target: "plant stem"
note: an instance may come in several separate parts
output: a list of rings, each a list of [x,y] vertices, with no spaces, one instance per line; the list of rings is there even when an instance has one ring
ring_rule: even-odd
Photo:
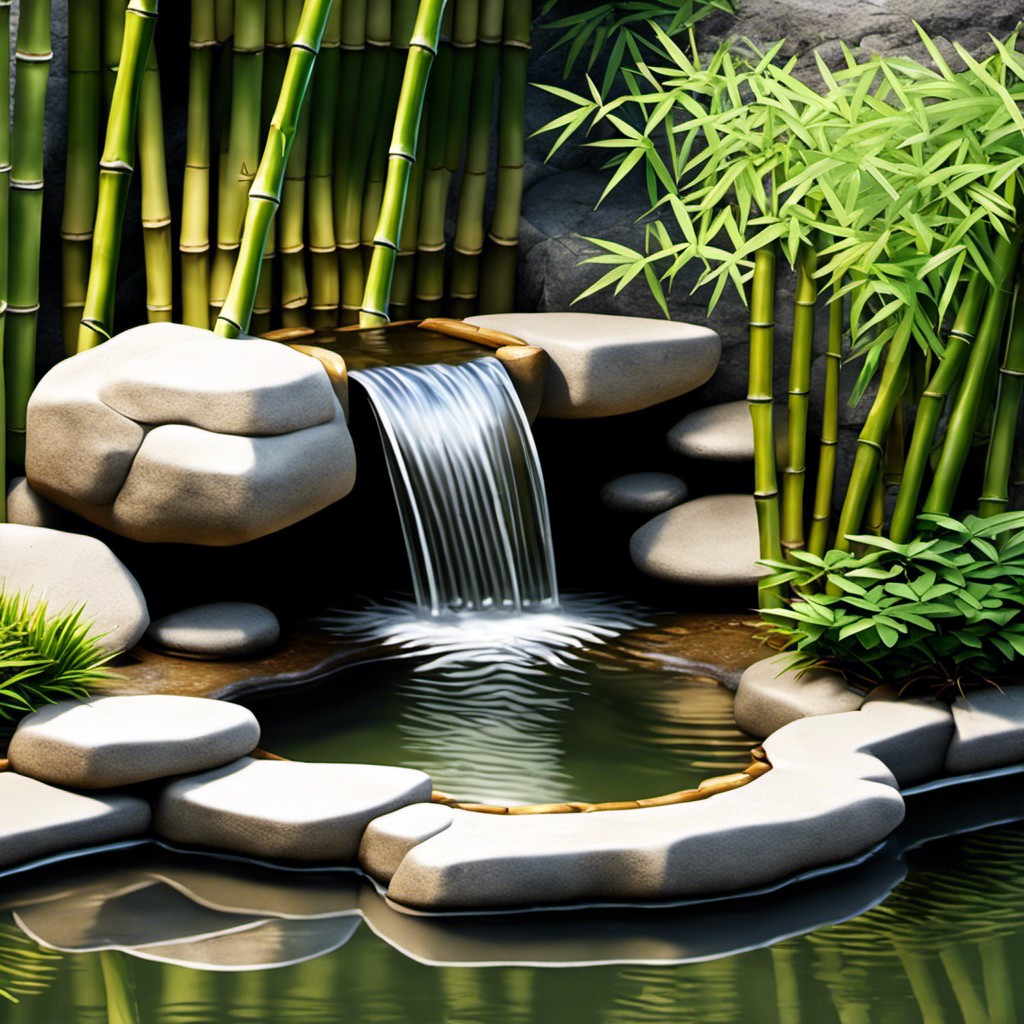
[[[890,538],[899,543],[905,543],[910,537],[914,524],[919,496],[935,437],[950,389],[959,379],[963,364],[973,343],[984,305],[987,289],[985,279],[977,272],[969,282],[948,339],[944,355],[922,394],[916,410],[913,430],[890,528]],[[996,252],[1003,246],[1001,239]]]
[[[0,120],[0,425],[6,422],[6,400],[3,369],[3,358],[8,300],[9,268],[8,256],[10,236],[9,221],[11,162],[10,107],[10,26],[11,0],[0,0],[0,73],[3,77],[0,86],[4,115]],[[0,430],[0,522],[6,522],[6,482],[6,430]]]
[[[305,0],[290,52],[280,96],[270,125],[264,150],[250,191],[241,243],[229,290],[215,327],[215,333],[222,337],[236,337],[248,329],[270,222],[280,202],[285,170],[297,129],[297,125],[331,7],[331,0]]]
[[[525,111],[530,50],[531,4],[528,0],[505,0],[501,65],[495,209],[481,268],[480,311],[486,313],[510,311],[514,309],[520,218],[523,190],[525,153]]]
[[[101,84],[100,0],[83,0],[68,7],[67,139],[64,198],[61,225],[62,251],[62,332],[65,355],[76,352],[79,325],[84,307],[88,276],[98,185],[100,88]],[[6,182],[0,188],[6,201]]]
[[[22,0],[17,34],[12,155],[10,176],[9,235],[11,246],[9,262],[9,288],[4,356],[8,435],[7,454],[12,461],[21,462],[24,457],[25,409],[34,383],[36,328],[38,310],[41,225],[43,201],[43,144],[45,99],[51,53],[50,0]]]
[[[126,10],[124,37],[107,126],[106,137],[100,164],[98,201],[88,288],[78,339],[78,351],[84,351],[109,338],[112,333],[118,257],[128,191],[133,171],[137,115],[142,82],[154,33],[157,14],[157,0],[131,0]]]
[[[220,177],[220,191],[217,215],[217,247],[214,257],[210,288],[211,312],[220,308],[227,292],[239,246],[246,206],[246,200],[259,157],[260,135],[261,87],[266,19],[265,0],[235,0],[235,16],[232,55],[231,111],[226,162]]]
[[[445,0],[421,0],[409,47],[388,158],[388,170],[380,216],[374,239],[374,249],[360,313],[360,326],[369,327],[386,323],[389,298],[396,256],[399,247],[409,181],[415,159],[424,98],[431,69],[439,40],[440,26]]]
[[[1010,471],[1013,457],[1022,391],[1024,387],[1024,288],[1018,280],[1008,339],[1002,364],[999,371],[999,381],[991,436],[987,455],[982,493],[979,503],[979,515],[987,517],[1006,510],[1009,504]]]
[[[160,80],[155,48],[151,46],[139,99],[139,131],[138,148],[142,201],[142,218],[147,290],[147,316],[149,322],[171,321],[173,312],[172,305],[173,287],[171,221],[165,154]]]
[[[128,961],[125,954],[117,950],[102,950],[98,954],[100,960],[106,1000],[106,1015],[108,1024],[139,1024],[140,1019],[133,980]]]
[[[842,298],[834,299],[829,306],[829,330],[825,369],[824,402],[814,505],[808,548],[813,553],[820,557],[824,555],[827,546],[835,475],[838,432],[839,390],[844,316]]]
[[[190,62],[186,145],[180,238],[183,322],[192,326],[205,328],[209,327],[209,283],[210,121],[210,98],[213,81],[214,55],[218,47],[213,7],[208,0],[191,0]]]
[[[773,414],[773,381],[775,254],[771,248],[759,248],[754,255],[754,266],[750,303],[750,357],[748,398],[754,433],[754,465],[755,487],[754,495],[757,514],[761,559],[781,560],[780,521]],[[781,606],[782,600],[780,589],[759,584],[759,606],[764,609]]]
[[[1018,225],[1010,234],[1010,247],[997,246],[997,272],[998,285],[989,295],[974,344],[971,348],[963,371],[959,390],[950,415],[945,437],[930,489],[924,504],[924,511],[930,513],[949,513],[971,445],[975,424],[980,411],[980,399],[984,392],[986,379],[995,369],[995,360],[1012,292],[1013,275],[1021,245],[1021,235],[1024,225],[1018,217]]]
[[[484,208],[487,184],[494,85],[497,71],[502,30],[503,0],[483,0],[480,11],[477,49],[470,103],[467,148],[461,184],[454,245],[450,292],[453,314],[461,318],[476,312],[479,287],[479,266],[484,240]]]
[[[788,464],[784,471],[782,497],[782,549],[787,552],[804,548],[804,493],[806,474],[807,426],[817,287],[814,276],[817,266],[817,254],[811,246],[804,244],[799,251],[796,268],[797,275],[790,366],[788,401]]]

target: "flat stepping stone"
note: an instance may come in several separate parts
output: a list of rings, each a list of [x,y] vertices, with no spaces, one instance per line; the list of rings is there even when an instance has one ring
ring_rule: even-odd
[[[371,820],[407,804],[430,800],[432,785],[429,776],[416,770],[397,767],[355,764],[325,764],[244,758],[216,770],[170,783],[161,794],[155,812],[154,829],[158,835],[173,842],[224,849],[263,859],[315,862],[354,863],[364,829]]]
[[[259,741],[259,725],[251,711],[236,704],[201,698],[165,695],[95,697],[84,701],[68,701],[46,706],[22,719],[10,744],[8,755],[13,768],[20,773],[49,783],[84,789],[111,788],[222,765],[252,751]]]
[[[754,436],[748,401],[741,400],[713,406],[695,411],[685,416],[669,430],[667,437],[668,445],[673,451],[692,459],[732,462],[749,461],[754,459]],[[788,428],[788,414],[784,406],[776,405],[774,411],[777,459],[784,462],[788,448],[786,433]]]
[[[1024,687],[1014,686],[1001,691],[994,688],[972,691],[966,696],[958,696],[952,707],[954,732],[947,755],[945,769],[951,774],[966,774],[1024,761]]]
[[[118,653],[135,645],[149,624],[149,614],[142,590],[133,576],[104,543],[92,537],[45,528],[7,523],[0,525],[0,577],[7,592],[19,591],[35,601],[46,600],[48,614],[74,610],[84,605],[83,621],[91,621],[101,649]]]
[[[748,784],[697,802],[585,814],[497,815],[450,809],[450,822],[411,819],[412,811],[402,811],[374,822],[364,838],[363,865],[373,864],[372,846],[393,840],[392,852],[409,847],[396,867],[386,855],[380,861],[392,872],[386,896],[393,902],[412,909],[431,911],[530,906],[608,900],[688,899],[746,890],[778,882],[804,870],[838,863],[866,852],[892,832],[904,817],[904,804],[898,789],[940,770],[952,730],[952,715],[939,704],[874,702],[859,711],[796,721],[775,733],[764,745],[773,769]],[[415,844],[417,828],[427,837]]]
[[[218,602],[184,609],[152,623],[146,633],[147,639],[162,649],[175,654],[207,659],[233,658],[254,654],[273,645],[280,636],[280,625],[274,613],[263,606],[246,602]]]
[[[686,500],[689,492],[686,484],[674,475],[657,472],[642,472],[620,476],[605,484],[601,491],[601,500],[610,510],[654,514],[665,511]]]
[[[635,566],[649,575],[674,582],[698,586],[753,586],[768,570],[755,564],[761,556],[754,499],[748,495],[729,494],[703,497],[686,502],[657,516],[635,532],[630,540],[630,554]]]
[[[550,359],[539,415],[557,418],[586,418],[616,415],[646,408],[688,392],[707,382],[717,367],[722,349],[718,335],[708,328],[660,319],[587,313],[544,312],[491,314],[467,318],[467,323],[512,335],[546,351]]]
[[[56,853],[118,840],[145,833],[150,821],[150,809],[147,801],[124,795],[88,795],[72,793],[11,771],[0,772],[0,867],[7,867]]]
[[[755,663],[743,672],[738,686],[733,710],[737,725],[746,732],[761,739],[790,723],[801,718],[859,710],[865,700],[865,695],[850,689],[842,675],[837,672],[815,669],[802,673],[785,667],[789,660],[787,655],[776,655]]]

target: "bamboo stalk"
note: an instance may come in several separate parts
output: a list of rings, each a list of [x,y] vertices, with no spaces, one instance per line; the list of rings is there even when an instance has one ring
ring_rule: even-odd
[[[412,168],[405,204],[405,210],[389,300],[389,316],[391,320],[398,321],[410,318],[415,269],[415,260],[424,177],[424,168],[425,153],[430,132],[430,112],[425,98],[424,110],[421,120],[415,159]]]
[[[339,275],[333,211],[335,134],[341,66],[342,1],[338,0],[333,6],[324,35],[311,89],[316,101],[311,108],[308,200],[309,206],[309,247],[311,256],[310,303],[313,326],[325,329],[333,328],[337,323],[339,300]]]
[[[235,17],[234,0],[213,0],[213,14],[215,21],[215,36],[218,43],[224,44],[233,34]]]
[[[366,47],[366,0],[345,0],[341,7],[342,14],[338,97],[336,115],[333,194],[334,229],[340,278],[340,321],[344,324],[356,322],[362,297],[362,266],[358,243],[346,242],[343,246],[349,191],[352,187],[352,139],[363,101],[361,81]]]
[[[2,78],[0,85],[0,95],[3,99],[3,115],[0,119],[0,357],[4,349],[8,300],[9,268],[8,259],[10,232],[9,221],[11,162],[10,109],[10,84],[11,0],[0,0],[0,74]],[[6,430],[0,430],[0,512],[0,522],[6,522],[7,517],[6,510]],[[6,400],[2,357],[0,360],[0,423],[6,423]]]
[[[220,308],[227,293],[239,247],[248,194],[259,158],[261,133],[260,126],[261,90],[266,19],[266,0],[235,0],[235,16],[232,55],[231,111],[226,159],[220,179],[220,190],[217,213],[217,239],[210,284],[211,314]]]
[[[835,474],[838,438],[839,387],[842,352],[843,308],[842,298],[832,300],[829,306],[829,330],[825,369],[824,400],[815,495],[808,549],[819,557],[823,556],[827,547]]]
[[[463,10],[466,0],[446,5],[441,32],[438,55],[432,72],[427,101],[427,118],[429,126],[421,159],[422,171],[419,217],[415,239],[416,255],[413,275],[414,313],[418,316],[438,315],[444,291],[445,219],[450,178],[446,165],[447,140],[452,129],[453,109],[457,102],[453,94],[454,48],[452,36],[455,10]],[[470,40],[475,47],[476,33],[475,24]]]
[[[118,258],[127,196],[133,170],[136,128],[140,91],[155,28],[158,0],[130,0],[125,16],[124,38],[99,169],[99,191],[88,287],[78,338],[78,351],[86,350],[109,338],[112,332]]]
[[[973,343],[984,306],[987,290],[985,279],[978,272],[970,280],[948,338],[945,353],[918,402],[910,444],[904,463],[902,477],[890,528],[890,538],[904,544],[910,537],[914,525],[921,488],[937,430],[950,390],[959,379],[964,362]],[[1000,239],[996,247],[997,254],[1008,244],[1009,240]]]
[[[13,132],[11,151],[9,214],[9,235],[10,243],[7,316],[4,353],[8,442],[7,455],[12,461],[21,462],[24,458],[25,410],[34,381],[36,330],[38,309],[41,226],[43,199],[43,143],[45,100],[51,52],[50,0],[22,0],[17,34]]]
[[[755,503],[757,514],[761,559],[781,560],[782,556],[773,412],[773,370],[775,255],[769,247],[756,250],[750,302],[750,357],[748,398],[754,433],[754,449]],[[783,602],[780,590],[761,583],[759,587],[759,604],[762,609],[777,607]]]
[[[184,167],[181,224],[179,247],[181,258],[182,318],[187,325],[206,328],[209,324],[209,262],[211,95],[213,80],[214,56],[219,46],[216,36],[215,8],[207,0],[191,0],[190,60],[185,169]]]
[[[290,156],[286,169],[279,214],[277,218],[277,249],[281,266],[281,290],[282,322],[284,326],[305,326],[308,319],[309,292],[306,270],[305,205],[310,135],[310,98],[306,96],[301,109]],[[287,38],[294,38],[301,14],[302,6],[300,0],[285,0],[285,33]]]
[[[796,269],[797,274],[790,367],[788,401],[788,463],[784,471],[782,497],[782,549],[787,552],[804,548],[804,495],[806,476],[807,427],[817,288],[814,276],[817,266],[817,253],[808,245],[802,245],[798,256]]]
[[[68,6],[67,137],[64,196],[61,225],[62,251],[62,332],[65,355],[73,354],[77,348],[78,329],[84,307],[88,277],[98,183],[100,94],[101,90],[101,0],[82,0]],[[4,202],[8,198],[5,181],[0,188]]]
[[[390,3],[370,3],[365,9],[363,48],[360,69],[359,90],[360,100],[353,122],[341,128],[349,137],[347,158],[335,173],[343,176],[339,186],[342,199],[339,219],[336,223],[336,236],[341,268],[341,294],[343,321],[358,317],[365,286],[362,253],[362,213],[367,171],[380,114],[390,36]]]
[[[109,1024],[141,1024],[132,974],[127,956],[118,950],[108,950],[98,951],[104,987],[106,1006],[106,1017]]]
[[[909,374],[907,352],[911,331],[911,320],[904,320],[888,347],[877,395],[858,438],[855,460],[838,524],[834,548],[850,551],[851,545],[850,537],[859,531],[882,464],[883,447],[893,415],[906,387]]]
[[[374,250],[360,314],[360,327],[378,326],[388,321],[388,304],[396,257],[402,232],[406,198],[413,165],[416,157],[419,129],[428,80],[439,40],[440,26],[445,0],[421,0],[410,42],[388,158],[388,170],[380,217],[374,239]]]
[[[514,309],[520,221],[523,191],[525,154],[525,111],[530,50],[531,0],[505,0],[501,65],[495,210],[484,253],[481,272],[480,309],[483,313],[506,312]]]
[[[331,0],[305,0],[290,52],[280,96],[269,129],[265,147],[250,190],[244,230],[229,290],[214,329],[220,337],[237,337],[248,329],[270,223],[280,203],[286,166],[295,137],[299,118],[331,7]]]
[[[1018,282],[1015,296],[1010,329],[1002,363],[999,370],[999,381],[991,437],[988,449],[982,491],[978,511],[981,516],[992,516],[1009,508],[1010,478],[1024,379],[1024,287]]]
[[[138,156],[140,174],[144,252],[147,287],[147,318],[149,322],[166,322],[172,319],[173,274],[172,263],[171,213],[167,179],[160,80],[155,48],[151,46],[139,98]]]
[[[112,101],[121,52],[123,44],[127,0],[103,0],[102,18],[103,106],[104,119],[108,118]]]
[[[453,316],[464,317],[476,313],[478,302],[480,263],[484,240],[484,210],[489,164],[490,136],[494,87],[498,63],[502,28],[503,0],[485,0],[480,9],[479,32],[470,106],[467,145],[456,224],[450,290]]]
[[[984,392],[985,380],[995,369],[995,359],[1012,293],[1012,278],[1020,250],[1024,224],[1019,221],[1017,229],[1012,232],[1009,253],[1002,247],[997,247],[1006,257],[1006,263],[997,265],[998,285],[989,295],[975,341],[970,350],[961,377],[960,386],[951,411],[944,441],[929,491],[923,506],[924,511],[930,513],[949,513],[972,442],[975,424],[980,412],[979,400]]]

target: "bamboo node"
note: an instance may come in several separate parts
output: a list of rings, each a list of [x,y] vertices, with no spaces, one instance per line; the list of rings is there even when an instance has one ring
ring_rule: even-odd
[[[397,252],[399,247],[394,241],[382,236],[376,236],[373,241],[373,245],[388,249]]]
[[[14,190],[23,191],[41,191],[44,186],[44,182],[40,180],[27,180],[17,179],[12,177],[10,180],[10,188]]]
[[[91,231],[86,233],[66,232],[61,231],[60,236],[63,241],[74,242],[80,242],[89,241],[94,237]]]
[[[773,396],[764,396],[750,395],[748,394],[747,399],[748,403],[758,405],[770,405],[774,404],[774,400]]]
[[[883,449],[882,445],[875,441],[867,438],[859,437],[857,443],[865,445],[871,448],[881,454],[883,454]]]
[[[27,306],[17,306],[12,304],[7,306],[7,312],[12,315],[30,315],[38,313],[41,304],[37,303],[36,304]]]
[[[489,240],[498,245],[508,247],[517,247],[519,244],[519,239],[514,239],[506,238],[489,233],[488,238]]]
[[[774,328],[775,325],[773,321],[772,322],[754,321],[752,320],[748,322],[748,326],[752,328],[764,328],[762,329]]]
[[[92,331],[106,341],[112,336],[99,321],[92,319],[82,319],[79,324],[87,329]]]
[[[196,254],[209,253],[210,247],[208,242],[202,243],[191,243],[179,242],[179,251],[183,253]]]
[[[52,60],[53,56],[52,50],[38,53],[16,50],[15,54],[16,60],[26,63],[46,63]]]
[[[1024,370],[1010,368],[1008,367],[1000,367],[999,373],[1006,376],[1015,377],[1024,377]]]
[[[275,206],[280,206],[280,198],[273,194],[251,190],[249,194],[249,200],[261,200],[270,203]]]
[[[779,496],[779,492],[777,488],[772,490],[762,491],[755,490],[754,495],[753,494],[755,501],[760,501],[771,500]]]
[[[190,39],[189,46],[192,49],[200,49],[215,48],[221,45],[217,40],[204,39],[198,40],[194,39]]]
[[[311,244],[308,248],[308,252],[315,254],[332,254],[336,252],[337,247],[333,245],[327,246],[315,246]]]
[[[100,170],[116,174],[125,174],[132,175],[134,172],[133,165],[123,160],[101,160],[99,163]]]
[[[303,42],[297,40],[292,43],[292,48],[298,50],[303,50],[316,56],[318,52],[317,49]]]
[[[507,39],[502,43],[505,47],[530,51],[533,49],[529,41],[517,39]]]
[[[421,36],[415,36],[410,40],[409,49],[415,48],[423,50],[433,58],[437,56],[437,49],[428,38]]]
[[[170,216],[163,216],[154,218],[147,218],[143,217],[141,221],[143,228],[150,229],[157,229],[171,225],[172,221]]]

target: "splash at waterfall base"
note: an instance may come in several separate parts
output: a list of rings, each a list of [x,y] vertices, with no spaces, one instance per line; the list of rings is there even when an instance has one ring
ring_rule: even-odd
[[[165,507],[158,501],[132,505],[138,491],[162,475],[196,508],[222,508],[221,495],[234,494],[240,507],[260,500],[269,485],[257,475],[250,491],[234,489],[222,461],[199,465],[167,461],[197,453],[189,437],[231,453],[274,450],[280,466],[306,480],[336,473],[329,463],[350,458],[346,406],[313,361],[296,354],[294,388],[319,389],[320,411],[273,400],[262,406],[258,380],[245,389],[250,401],[207,400],[180,405],[203,378],[193,369],[170,375],[142,357],[126,361],[112,385],[103,373],[117,364],[118,340],[102,347],[95,374],[73,377],[74,414],[58,406],[44,380],[36,408],[73,430],[77,458],[29,457],[29,483],[55,501],[78,488],[65,510],[90,518],[136,573],[160,615],[204,583],[203,599],[259,598],[271,604],[286,579],[300,596],[298,609],[336,601],[340,574],[348,591],[379,593],[386,574],[379,536],[407,542],[419,603],[437,620],[463,609],[523,613],[542,633],[566,636],[564,617],[554,626],[533,614],[554,612],[558,601],[548,535],[577,553],[578,576],[624,577],[632,572],[623,542],[615,554],[607,533],[596,544],[578,473],[613,432],[624,450],[646,433],[654,437],[686,410],[660,407],[667,394],[636,384],[645,349],[634,336],[616,346],[551,342],[552,320],[544,319],[533,338],[557,367],[536,406],[556,417],[575,407],[595,415],[638,416],[627,431],[618,423],[587,433],[570,417],[554,459],[553,527],[548,527],[542,480],[533,472],[533,439],[502,367],[488,358],[471,360],[456,373],[431,374],[447,401],[419,390],[426,374],[382,368],[355,371],[389,440],[386,457],[357,455],[372,484],[361,513],[356,495],[312,518],[239,547],[226,547],[217,511],[201,514],[204,548],[175,542],[161,561],[151,540],[181,542],[179,535],[144,536],[152,521],[133,509]],[[764,742],[767,771],[742,772],[696,789],[697,799],[683,801],[641,793],[612,811],[564,805],[570,813],[482,813],[453,801],[424,802],[423,786],[387,809],[342,792],[342,814],[358,815],[358,862],[401,908],[424,913],[612,902],[696,900],[774,886],[805,872],[861,858],[892,831],[904,816],[901,789],[964,775],[951,755],[983,718],[964,708],[870,700],[857,710],[808,718],[800,708]],[[254,855],[253,846],[238,846],[237,833],[266,832],[264,857],[303,860],[302,830],[292,846],[275,845],[276,824],[252,811],[251,792],[207,835],[164,833],[163,838]],[[164,661],[142,651],[125,673],[130,686],[153,690],[165,682]],[[706,361],[688,370],[687,387],[696,387],[709,376],[718,351],[706,332],[693,340]],[[673,339],[655,337],[648,346],[645,373],[664,383],[671,375],[659,353],[673,350]],[[259,769],[265,773],[294,772],[295,784],[313,789],[306,813],[320,827],[315,765],[308,769]],[[482,437],[492,469],[467,469],[458,441]],[[311,678],[272,670],[249,672],[247,684],[279,687]],[[603,354],[605,387],[585,386],[585,365],[592,350]],[[354,401],[350,433],[368,445],[369,408]],[[285,521],[295,489],[288,471],[273,478]],[[403,522],[395,523],[381,470],[388,462]],[[108,478],[83,480],[74,474],[96,460],[103,451]],[[744,608],[754,602],[750,591],[724,591],[720,601]],[[574,324],[582,335],[618,318],[597,318]],[[426,629],[420,639],[444,657],[438,631]],[[243,779],[253,772],[246,760],[226,773]],[[520,504],[509,481],[521,483],[529,499]],[[30,448],[41,430],[30,409]],[[1011,740],[1003,764],[1022,759]],[[313,508],[331,493],[312,488]],[[605,462],[598,470],[606,477],[620,469]],[[191,478],[217,479],[206,491]],[[126,457],[109,441],[118,431]],[[1014,736],[1017,725],[1008,719],[1001,731]],[[236,694],[222,679],[219,695]],[[158,363],[174,345],[159,346]],[[543,448],[546,420],[536,430]],[[146,829],[133,817],[131,833]]]

